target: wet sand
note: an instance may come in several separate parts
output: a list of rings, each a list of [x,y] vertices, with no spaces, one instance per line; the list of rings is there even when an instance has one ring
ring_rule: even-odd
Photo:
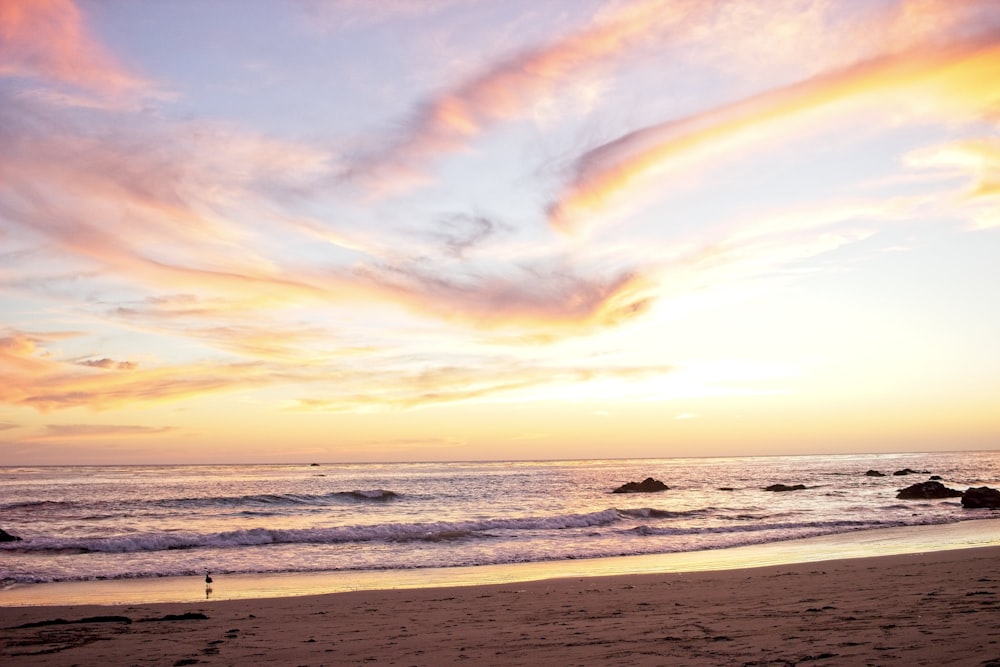
[[[566,578],[476,586],[354,591],[314,596],[101,606],[29,606],[0,608],[0,663],[7,665],[237,665],[250,664],[313,665],[441,665],[445,664],[560,665],[628,664],[633,665],[1000,665],[1000,546],[922,553],[715,571]]]

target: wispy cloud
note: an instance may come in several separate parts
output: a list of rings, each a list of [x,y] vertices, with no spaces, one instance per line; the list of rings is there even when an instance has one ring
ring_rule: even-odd
[[[79,365],[84,366],[109,370],[134,370],[138,366],[137,362],[129,361],[116,361],[109,358],[103,358],[99,359],[78,361]]]
[[[928,229],[954,228],[963,243],[987,242],[1000,224],[1000,117],[1000,13],[995,2],[980,0],[839,1],[613,0],[550,3],[356,2],[269,4],[264,12],[231,13],[166,2],[154,12],[197,50],[192,15],[199,35],[220,27],[211,48],[169,56],[132,7],[122,13],[93,2],[0,0],[0,328],[0,430],[33,431],[52,453],[76,439],[116,456],[125,442],[177,433],[135,415],[164,413],[163,403],[190,400],[192,411],[169,408],[184,434],[216,417],[204,403],[252,403],[286,421],[340,423],[340,417],[299,419],[294,412],[358,413],[505,402],[585,401],[611,422],[633,412],[604,398],[635,403],[691,396],[761,396],[775,388],[727,384],[732,364],[706,381],[680,371],[693,356],[775,347],[801,325],[792,311],[772,327],[745,327],[758,313],[732,294],[808,291],[819,273],[869,260],[874,281],[884,248],[911,247],[915,266]],[[413,440],[394,432],[379,441],[404,453],[452,443],[447,437]],[[697,403],[643,417],[699,415],[692,430],[717,414]],[[540,421],[511,431],[559,435],[565,428]],[[303,7],[334,22],[302,30]],[[264,27],[270,43],[253,53],[241,51]],[[854,344],[830,335],[813,348],[823,351]],[[989,233],[961,234],[956,219]],[[371,126],[387,115],[399,121],[387,130]],[[173,99],[155,95],[159,85],[179,92]],[[842,281],[817,281],[833,295]],[[831,318],[852,318],[831,304]],[[433,178],[435,188],[407,188]]]
[[[75,337],[80,334],[57,333],[53,334],[10,331],[0,339],[0,371],[6,379],[0,386],[0,403],[33,408],[42,412],[64,408],[83,407],[104,410],[128,405],[186,399],[208,393],[262,386],[270,383],[266,370],[259,365],[227,363],[186,364],[143,369],[133,368],[125,372],[109,372],[102,364],[84,365],[74,361],[62,359],[48,349],[48,344]]]
[[[49,81],[55,81],[94,92],[112,95],[121,94],[145,85],[142,79],[119,62],[96,40],[88,28],[85,15],[74,0],[5,0],[0,6],[0,76],[36,77]]]
[[[596,271],[555,256],[496,270],[480,267],[469,258],[475,249],[510,230],[510,226],[482,214],[444,216],[424,237],[444,250],[444,256],[425,256],[416,261],[388,256],[385,239],[350,240],[302,216],[284,214],[272,175],[277,168],[286,183],[311,182],[326,170],[326,156],[303,146],[210,130],[191,140],[188,127],[155,127],[134,136],[126,129],[94,141],[62,124],[29,122],[31,107],[22,102],[6,112],[17,132],[0,167],[0,207],[9,233],[29,248],[39,246],[72,261],[77,272],[95,272],[153,290],[154,295],[141,303],[123,302],[112,311],[122,318],[242,318],[257,310],[301,304],[339,304],[371,300],[401,306],[412,312],[478,326],[608,325],[627,319],[644,309],[641,268]],[[281,258],[274,250],[288,244],[289,235],[303,244],[327,240],[348,251],[341,260],[302,262],[295,253]],[[41,271],[37,283],[52,275],[46,264],[34,262],[19,277],[24,285],[30,274]],[[262,215],[272,226],[240,224]],[[163,301],[178,292],[190,295],[184,300]],[[168,284],[172,293],[158,292]]]
[[[176,426],[156,427],[137,425],[94,424],[48,424],[42,434],[27,439],[31,441],[66,440],[89,440],[94,439],[101,440],[121,438],[132,439],[138,437],[154,436],[167,434],[176,431]]]
[[[353,161],[345,175],[390,190],[424,180],[422,165],[440,156],[465,150],[474,140],[497,123],[524,115],[536,103],[560,88],[571,78],[611,63],[617,58],[680,23],[698,10],[699,3],[644,0],[619,4],[614,11],[602,14],[592,24],[543,45],[527,49],[492,64],[476,75],[427,99],[416,108],[393,139]]]
[[[967,120],[982,115],[1000,101],[1000,91],[980,85],[983,80],[1000,75],[1000,33],[989,33],[954,45],[877,58],[694,115],[642,128],[590,150],[575,161],[567,186],[549,208],[549,221],[558,228],[569,232],[587,223],[620,198],[647,183],[643,180],[657,173],[706,160],[730,159],[734,153],[751,148],[761,149],[795,132],[815,131],[823,113],[843,113],[846,105],[879,102],[887,105],[904,94],[917,101],[892,109],[897,116],[935,114],[949,119],[956,115]],[[810,124],[793,127],[790,123],[810,120]]]
[[[905,158],[910,167],[950,172],[971,183],[954,197],[954,208],[960,209],[972,222],[972,228],[982,230],[1000,226],[1000,141],[992,137],[976,140],[966,140],[947,145],[922,149],[914,152]]]
[[[583,275],[574,265],[556,262],[510,267],[501,275],[480,274],[451,276],[424,269],[418,264],[375,265],[358,269],[358,279],[370,285],[374,292],[409,308],[447,319],[461,321],[484,327],[541,325],[547,328],[567,327],[584,330],[590,327],[614,325],[641,314],[649,305],[650,297],[642,272],[613,271],[600,275]]]
[[[350,382],[336,390],[318,391],[316,396],[301,398],[289,404],[288,409],[294,412],[333,412],[382,411],[388,409],[405,409],[472,401],[498,401],[523,399],[540,390],[570,386],[577,387],[593,382],[612,380],[632,380],[661,376],[672,372],[672,367],[659,365],[639,366],[624,366],[562,367],[541,363],[531,365],[507,363],[504,367],[478,364],[474,367],[440,366],[417,373],[384,374],[378,382],[363,382],[361,391],[354,391]]]

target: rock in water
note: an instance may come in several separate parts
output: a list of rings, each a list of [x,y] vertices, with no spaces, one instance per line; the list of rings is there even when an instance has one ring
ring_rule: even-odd
[[[909,486],[899,491],[896,497],[898,499],[939,499],[963,496],[963,492],[953,489],[948,488],[941,483],[936,481],[928,481]]]
[[[962,497],[962,504],[965,509],[1000,509],[1000,491],[989,487],[970,488],[965,491]]]
[[[778,492],[795,491],[800,490],[804,490],[808,487],[802,484],[798,484],[790,486],[783,484],[775,484],[764,488],[765,491]]]
[[[8,533],[4,530],[0,528],[0,542],[15,542],[22,541],[22,538]]]
[[[665,491],[670,488],[662,482],[651,477],[647,477],[643,482],[629,482],[615,489],[612,493],[645,493]]]

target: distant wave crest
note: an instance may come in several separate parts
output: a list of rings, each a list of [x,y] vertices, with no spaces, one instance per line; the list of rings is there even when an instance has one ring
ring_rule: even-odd
[[[548,531],[609,525],[622,520],[622,516],[616,508],[597,512],[546,517],[528,517],[472,521],[402,524],[398,523],[322,528],[290,529],[257,528],[206,534],[178,532],[152,533],[104,537],[58,538],[37,538],[1,545],[0,549],[12,551],[37,551],[72,553],[100,552],[107,553],[124,553],[208,547],[221,548],[276,544],[332,544],[379,541],[390,542],[425,541],[431,542],[492,537],[491,531]]]
[[[217,497],[164,499],[157,501],[157,505],[168,508],[223,507],[243,508],[250,507],[328,505],[356,502],[382,502],[401,498],[400,494],[390,490],[380,489],[366,490],[338,491],[325,494],[297,494],[293,493],[277,494],[260,494],[240,496],[225,496]]]

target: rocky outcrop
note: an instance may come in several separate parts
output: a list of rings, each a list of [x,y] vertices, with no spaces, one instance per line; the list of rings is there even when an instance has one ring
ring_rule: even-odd
[[[22,541],[22,538],[8,533],[4,530],[0,528],[0,543],[5,542],[13,542]]]
[[[655,479],[651,477],[647,477],[643,482],[629,482],[615,489],[612,493],[646,493],[666,491],[670,488],[661,481]]]
[[[779,484],[775,484],[764,488],[765,491],[776,492],[782,492],[804,490],[808,487],[802,484],[791,485]]]
[[[897,494],[896,499],[915,499],[919,500],[934,499],[939,499],[963,496],[963,492],[946,487],[942,483],[935,481],[928,481],[912,485],[901,490]]]
[[[989,487],[970,488],[965,491],[962,497],[962,504],[965,509],[1000,509],[1000,491]]]
[[[929,471],[918,471],[907,468],[898,470],[893,473],[893,476],[903,476],[917,474],[930,474]]]
[[[879,471],[875,470],[868,470],[865,474],[866,476],[873,477],[884,477],[887,476],[883,473]]]

